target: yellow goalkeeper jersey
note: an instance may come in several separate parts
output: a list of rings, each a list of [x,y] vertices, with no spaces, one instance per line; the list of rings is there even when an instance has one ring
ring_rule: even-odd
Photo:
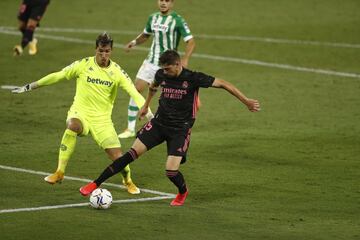
[[[139,94],[130,78],[127,74],[117,63],[110,61],[110,65],[105,68],[98,66],[95,57],[88,57],[77,61],[66,67],[59,72],[54,74],[51,74],[38,81],[39,85],[49,85],[59,81],[54,79],[59,77],[60,74],[62,79],[72,80],[76,80],[76,92],[73,103],[73,107],[80,110],[84,114],[90,117],[110,117],[112,112],[113,105],[119,88],[121,88],[127,92],[134,100],[139,107],[143,105],[145,101],[141,94]]]

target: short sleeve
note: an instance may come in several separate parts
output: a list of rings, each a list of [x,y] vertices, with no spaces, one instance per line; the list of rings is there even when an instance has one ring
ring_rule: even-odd
[[[215,77],[205,74],[201,72],[194,72],[193,75],[192,79],[193,78],[196,85],[198,87],[206,88],[211,87],[215,79]]]
[[[154,15],[150,15],[148,19],[144,29],[144,33],[149,35],[152,34],[152,29],[151,24],[153,16]]]
[[[159,86],[165,79],[164,78],[163,71],[164,70],[160,69],[155,73],[155,77],[154,81],[155,85]]]
[[[193,38],[192,34],[189,27],[188,26],[188,25],[185,20],[181,17],[178,20],[178,26],[180,33],[183,38],[183,39],[185,42]]]

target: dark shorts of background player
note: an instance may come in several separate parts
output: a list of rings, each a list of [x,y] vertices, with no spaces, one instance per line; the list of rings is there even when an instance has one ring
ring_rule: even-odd
[[[167,153],[169,157],[169,155],[178,156],[182,156],[181,164],[186,163],[186,156],[188,148],[190,144],[191,129],[176,129],[168,127],[161,125],[153,119],[146,124],[139,130],[137,134],[137,138],[147,147],[147,151],[158,145],[166,141],[167,145]]]
[[[31,1],[23,1],[20,7],[18,14],[18,19],[26,23],[29,19],[33,19],[39,22],[44,14],[48,5],[50,1],[51,0],[35,0]]]

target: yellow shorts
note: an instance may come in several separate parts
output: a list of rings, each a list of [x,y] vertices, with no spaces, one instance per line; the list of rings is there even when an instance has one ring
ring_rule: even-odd
[[[85,136],[90,133],[99,146],[104,149],[121,147],[121,145],[113,124],[111,118],[99,118],[89,117],[79,111],[75,107],[71,107],[68,113],[67,117],[67,121],[72,118],[75,118],[80,120],[83,126],[83,130],[80,136]]]

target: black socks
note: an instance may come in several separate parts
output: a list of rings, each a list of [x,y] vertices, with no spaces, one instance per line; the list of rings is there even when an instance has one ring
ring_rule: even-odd
[[[22,31],[23,35],[21,43],[22,48],[25,48],[28,44],[29,42],[33,40],[34,29],[32,28],[26,28],[26,29]]]
[[[122,170],[130,163],[135,160],[138,156],[136,152],[132,147],[130,150],[121,157],[116,160],[103,171],[103,172],[94,182],[99,186],[105,181],[109,178],[116,174]]]
[[[178,189],[180,194],[184,194],[187,190],[187,189],[184,178],[181,172],[177,170],[166,170],[166,175],[169,179],[169,180],[175,184]]]

